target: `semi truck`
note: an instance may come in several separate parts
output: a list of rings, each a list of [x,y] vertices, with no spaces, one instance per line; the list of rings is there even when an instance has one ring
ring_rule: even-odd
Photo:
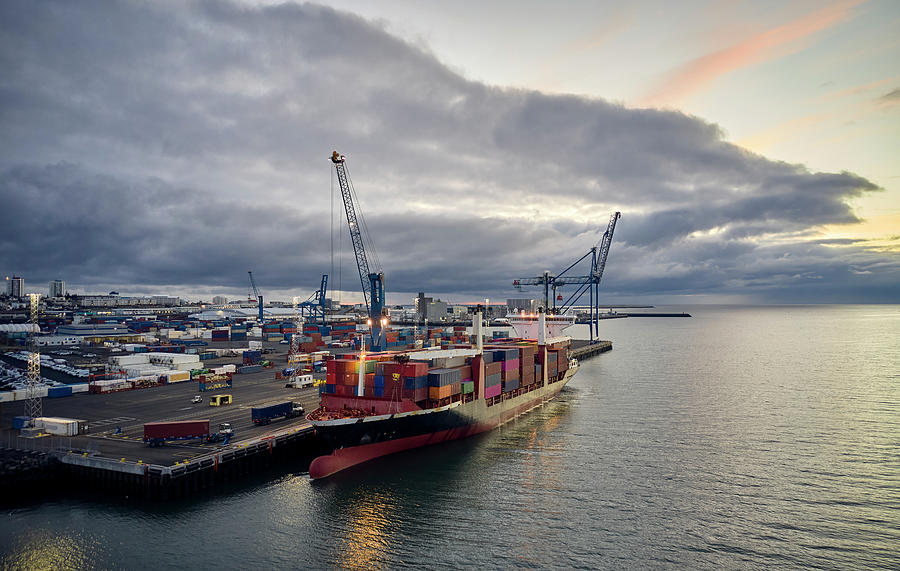
[[[223,442],[223,444],[228,444],[230,440],[234,435],[234,431],[230,423],[220,423],[218,432],[211,434],[207,437],[207,442]]]
[[[201,439],[210,442],[227,441],[235,434],[229,423],[223,423],[219,425],[219,432],[211,433],[209,420],[188,420],[183,421],[154,422],[144,424],[144,434],[143,441],[151,446],[163,446],[167,441]]]
[[[291,401],[285,401],[281,402],[273,403],[251,408],[251,419],[254,424],[261,425],[267,425],[274,419],[282,417],[291,418],[302,415],[305,412],[302,406]]]

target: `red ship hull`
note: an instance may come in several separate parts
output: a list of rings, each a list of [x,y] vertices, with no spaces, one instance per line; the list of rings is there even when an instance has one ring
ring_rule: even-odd
[[[319,434],[332,442],[335,449],[331,454],[315,458],[309,468],[310,479],[325,478],[350,467],[384,456],[411,449],[466,437],[490,430],[540,405],[556,396],[575,372],[573,370],[562,379],[518,396],[501,399],[490,405],[483,400],[478,400],[412,415],[399,414],[368,422],[363,418],[347,423],[314,423]],[[361,404],[365,402],[365,397],[360,397]]]

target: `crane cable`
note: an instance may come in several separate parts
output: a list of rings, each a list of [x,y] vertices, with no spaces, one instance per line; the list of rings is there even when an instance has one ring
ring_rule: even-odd
[[[373,262],[373,267],[377,269],[377,273],[381,273],[383,270],[375,245],[370,233],[364,216],[362,211],[360,202],[357,195],[349,172],[345,167],[345,174],[347,178],[348,186],[353,200],[356,207],[356,214],[365,246],[367,257],[371,257],[371,260],[366,260]],[[372,266],[368,270],[373,271]]]
[[[331,276],[334,277],[334,254],[335,250],[334,246],[335,224],[335,168],[328,167],[331,173],[331,262]],[[337,293],[338,303],[340,304],[342,300],[342,279],[341,274],[342,264],[341,259],[342,239],[339,232],[339,239],[338,260],[337,289]]]

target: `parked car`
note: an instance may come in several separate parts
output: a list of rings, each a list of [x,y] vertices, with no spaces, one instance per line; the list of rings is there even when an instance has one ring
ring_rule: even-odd
[[[193,397],[192,402],[194,404],[201,403],[202,401],[202,397],[199,395]]]

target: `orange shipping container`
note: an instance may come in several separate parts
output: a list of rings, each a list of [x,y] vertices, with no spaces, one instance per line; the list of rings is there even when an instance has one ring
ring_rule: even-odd
[[[452,385],[446,385],[441,387],[429,387],[429,398],[433,400],[438,400],[452,396]]]

